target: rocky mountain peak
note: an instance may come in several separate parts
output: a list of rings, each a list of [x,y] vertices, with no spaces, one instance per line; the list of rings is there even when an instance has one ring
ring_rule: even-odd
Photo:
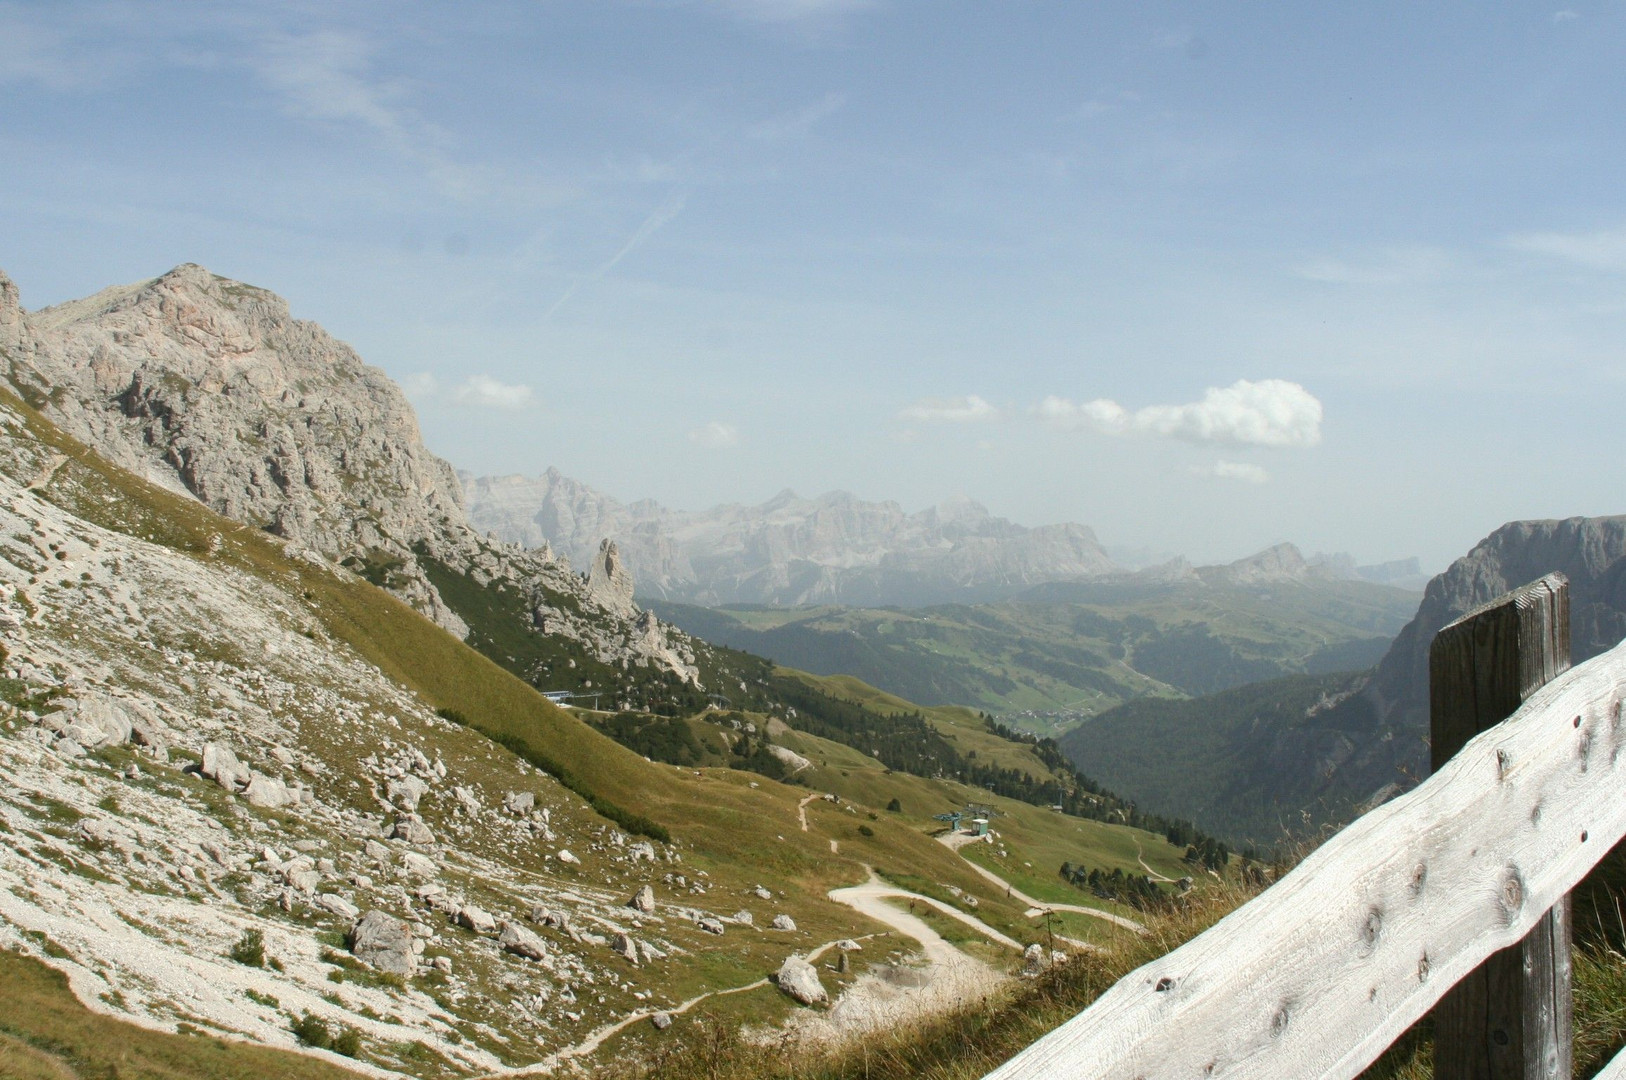
[[[633,576],[629,573],[621,559],[615,541],[605,538],[601,543],[588,577],[589,592],[607,609],[631,616],[637,612],[633,599],[635,585]]]
[[[160,277],[27,314],[0,295],[0,329],[9,310],[17,312],[9,374],[20,391],[59,425],[117,463],[161,485],[194,497],[214,510],[285,539],[291,552],[348,567],[389,589],[460,637],[469,629],[432,582],[425,560],[472,579],[478,587],[505,580],[538,609],[555,606],[545,593],[577,595],[601,615],[542,620],[555,631],[579,639],[607,661],[637,658],[666,666],[684,647],[644,648],[649,628],[634,626],[635,611],[619,600],[609,609],[596,604],[585,583],[541,545],[529,551],[483,538],[465,519],[462,485],[453,468],[424,446],[414,411],[398,386],[316,323],[294,319],[285,300],[270,292],[185,263]],[[671,669],[691,679],[695,672],[681,666]]]
[[[1428,649],[1438,630],[1458,617],[1512,589],[1555,571],[1565,574],[1570,582],[1572,660],[1577,663],[1603,652],[1626,637],[1626,517],[1622,516],[1517,521],[1502,525],[1428,583],[1416,617],[1402,630],[1381,663],[1371,688],[1379,708],[1396,722],[1428,730]]]

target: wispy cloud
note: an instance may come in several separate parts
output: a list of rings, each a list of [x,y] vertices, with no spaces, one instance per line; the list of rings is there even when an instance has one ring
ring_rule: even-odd
[[[1000,410],[975,394],[960,397],[923,399],[902,409],[898,414],[898,418],[909,422],[928,423],[974,423],[995,420],[1001,416]]]
[[[1099,399],[1078,403],[1056,396],[1047,397],[1033,410],[1041,421],[1065,428],[1090,427],[1109,434],[1140,434],[1175,438],[1193,442],[1277,447],[1310,446],[1320,442],[1323,404],[1300,385],[1283,380],[1269,379],[1256,382],[1240,380],[1228,388],[1208,388],[1200,401],[1175,405],[1153,405],[1131,412],[1113,400]]]
[[[1556,24],[1572,21],[1578,19],[1579,15],[1576,11],[1568,9],[1563,9],[1553,13],[1551,17],[1552,21]]]
[[[877,0],[708,0],[712,7],[753,21],[771,23],[790,23],[849,14],[874,7]]]
[[[542,321],[547,322],[574,295],[583,283],[595,282],[605,277],[624,259],[644,244],[662,228],[681,213],[687,201],[687,193],[676,193],[671,196],[647,216],[622,245],[610,258],[588,274],[576,278],[542,316]]]
[[[1233,462],[1220,460],[1194,471],[1199,475],[1259,485],[1269,482],[1269,473],[1263,468],[1255,464]]]
[[[831,92],[805,107],[775,116],[750,126],[747,130],[748,137],[765,142],[781,142],[805,136],[821,121],[837,112],[845,106],[846,97],[839,93]]]
[[[525,407],[531,404],[534,396],[531,387],[521,384],[505,384],[487,375],[473,375],[453,390],[452,397],[457,403],[478,407],[511,410]]]
[[[739,437],[737,428],[730,424],[714,420],[688,432],[688,440],[707,449],[725,449],[738,445]]]
[[[1507,239],[1507,245],[1513,249],[1572,262],[1590,268],[1614,272],[1626,271],[1626,227],[1575,233],[1553,232],[1534,232],[1515,235]]]
[[[406,395],[409,399],[418,400],[432,397],[438,392],[439,382],[433,374],[424,372],[407,375],[399,380],[399,384]]]
[[[1315,259],[1296,268],[1297,276],[1314,281],[1332,284],[1370,285],[1406,285],[1438,280],[1448,273],[1452,265],[1450,255],[1438,249],[1423,247],[1385,249],[1365,258],[1350,260],[1328,257]]]

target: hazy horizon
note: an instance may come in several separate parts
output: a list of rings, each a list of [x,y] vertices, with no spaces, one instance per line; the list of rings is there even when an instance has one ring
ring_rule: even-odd
[[[404,385],[432,450],[474,474],[562,472],[625,503],[647,497],[686,510],[839,489],[913,511],[964,495],[1025,526],[1077,520],[1110,544],[1225,562],[1282,541],[1375,563],[1416,555],[1435,571],[1508,519],[1622,513],[1620,289],[1626,270],[1626,196],[1617,185],[1626,92],[1615,76],[1626,13],[1604,5],[1226,11],[1197,5],[930,4],[863,0],[557,0],[531,3],[183,7],[136,3],[0,3],[4,232],[0,261],[31,310],[191,263],[276,291]]]

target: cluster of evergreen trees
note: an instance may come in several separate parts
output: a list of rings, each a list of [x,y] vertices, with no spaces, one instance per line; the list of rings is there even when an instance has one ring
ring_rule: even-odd
[[[1097,897],[1127,904],[1141,911],[1154,910],[1168,906],[1171,898],[1147,875],[1125,874],[1121,868],[1115,868],[1109,873],[1097,868],[1088,868],[1065,861],[1060,868],[1061,877],[1076,887],[1087,890]]]

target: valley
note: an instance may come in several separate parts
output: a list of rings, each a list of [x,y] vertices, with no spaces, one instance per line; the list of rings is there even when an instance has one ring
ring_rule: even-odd
[[[1147,697],[1192,698],[1283,675],[1363,670],[1375,664],[1416,608],[1417,594],[1379,584],[1303,574],[1263,582],[1235,583],[1217,576],[1166,583],[1105,584],[1063,583],[1037,586],[1001,603],[901,609],[805,608],[703,608],[651,602],[651,611],[697,637],[774,659],[787,666],[822,674],[848,674],[922,704],[960,704],[986,710],[1008,725],[1052,736],[1128,701]]]

